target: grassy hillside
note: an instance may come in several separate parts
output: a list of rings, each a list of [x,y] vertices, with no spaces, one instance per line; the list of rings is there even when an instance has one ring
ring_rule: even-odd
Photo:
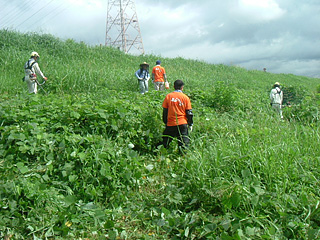
[[[0,29],[0,133],[0,237],[8,239],[315,239],[320,237],[320,193],[319,104],[320,80],[299,76],[250,71],[235,66],[215,65],[179,58],[167,59],[152,55],[132,56],[107,47],[92,47],[70,40],[62,41],[50,35],[22,34]],[[176,79],[183,79],[186,84],[184,91],[191,99],[195,116],[190,148],[185,156],[180,156],[175,142],[168,150],[158,146],[164,127],[161,118],[162,109],[161,104],[167,92],[156,92],[152,90],[147,95],[140,95],[134,74],[141,62],[148,61],[151,66],[160,58],[166,70],[171,86]],[[24,74],[23,66],[32,51],[38,51],[41,57],[40,66],[49,80],[38,95],[28,95],[25,82],[20,81]],[[285,121],[281,122],[276,114],[271,111],[268,96],[274,81],[279,81],[283,86],[286,98],[293,105],[284,108]]]

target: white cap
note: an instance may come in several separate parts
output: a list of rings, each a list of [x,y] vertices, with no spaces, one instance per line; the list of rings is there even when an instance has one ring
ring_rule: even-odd
[[[31,57],[40,57],[38,53],[36,52],[32,52],[31,55]]]

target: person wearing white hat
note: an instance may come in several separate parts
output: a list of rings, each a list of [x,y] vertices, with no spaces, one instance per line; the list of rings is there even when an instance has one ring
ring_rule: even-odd
[[[283,95],[283,91],[280,88],[280,84],[281,83],[277,82],[273,85],[273,88],[270,93],[270,104],[273,109],[279,113],[281,119],[283,119],[282,110]]]
[[[25,76],[24,80],[27,84],[29,92],[30,93],[38,94],[37,93],[37,85],[38,83],[37,78],[37,74],[41,76],[46,82],[47,80],[47,76],[46,78],[40,69],[40,68],[37,62],[37,61],[40,57],[38,53],[36,52],[32,52],[31,55],[30,59],[26,62],[24,66],[25,72]]]
[[[137,77],[139,85],[141,95],[147,93],[149,89],[148,88],[148,82],[150,78],[149,70],[149,64],[145,62],[141,64],[140,65],[140,69],[135,72],[135,76]]]

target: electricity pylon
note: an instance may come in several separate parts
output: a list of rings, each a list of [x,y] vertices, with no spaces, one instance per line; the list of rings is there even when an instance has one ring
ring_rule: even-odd
[[[144,51],[143,44],[139,24],[134,1],[132,0],[109,0],[107,10],[106,36],[106,40],[105,45],[115,47],[127,53],[134,48],[144,55]]]

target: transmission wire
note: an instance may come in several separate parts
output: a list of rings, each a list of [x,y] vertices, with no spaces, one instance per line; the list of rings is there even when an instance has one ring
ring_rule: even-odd
[[[30,18],[34,15],[38,13],[49,5],[51,4],[49,3],[51,3],[55,0],[51,0],[51,1],[37,11],[32,14],[23,21],[18,25],[16,26],[17,28],[21,26],[23,24]]]

